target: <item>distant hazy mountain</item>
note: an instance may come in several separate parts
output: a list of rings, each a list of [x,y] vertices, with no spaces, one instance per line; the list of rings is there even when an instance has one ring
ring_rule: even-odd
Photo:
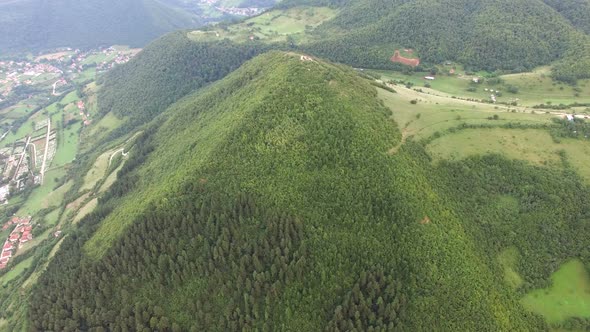
[[[0,54],[22,51],[37,50],[59,47],[92,47],[100,45],[123,44],[134,46],[141,46],[167,32],[181,28],[196,27],[211,21],[226,19],[234,15],[253,14],[258,10],[239,10],[239,8],[265,8],[273,4],[275,0],[233,1],[201,1],[196,3],[183,0],[125,0],[121,1],[109,0],[87,0],[83,1],[67,0],[0,0]]]

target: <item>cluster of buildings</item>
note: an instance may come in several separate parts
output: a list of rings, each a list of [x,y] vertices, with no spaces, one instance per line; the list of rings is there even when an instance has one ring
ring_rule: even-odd
[[[24,139],[15,142],[11,147],[7,147],[0,149],[0,203],[7,203],[11,192],[17,192],[25,189],[28,183],[38,184],[42,181],[38,171],[42,168],[43,158],[48,166],[55,156],[57,148],[57,132],[51,129],[47,140],[47,133],[40,134],[34,137],[28,136]],[[44,129],[49,125],[48,120],[36,122],[35,131]]]
[[[109,61],[105,61],[101,62],[96,65],[97,70],[104,71],[111,69],[117,65],[124,64],[131,60],[135,53],[124,52],[118,51],[111,47],[102,51],[103,54],[110,56],[114,53],[116,53],[114,58]]]
[[[5,241],[0,255],[0,269],[4,269],[17,250],[21,248],[25,244],[33,239],[32,231],[33,227],[31,224],[31,217],[29,216],[25,218],[14,217],[2,226],[2,231],[8,230],[11,226],[15,226],[13,230]]]
[[[84,101],[80,100],[78,101],[77,101],[76,105],[79,111],[80,116],[82,116],[84,125],[87,126],[91,124],[90,116],[87,112],[86,114],[86,109]]]
[[[42,55],[33,60],[27,61],[0,61],[0,102],[6,99],[16,87],[23,85],[34,85],[45,84],[49,86],[53,85],[53,94],[56,95],[55,88],[59,85],[66,85],[68,80],[72,79],[71,75],[80,73],[89,66],[96,66],[97,70],[107,70],[119,64],[123,64],[129,61],[136,53],[136,51],[120,51],[112,47],[108,48],[99,50],[82,51],[78,49],[74,50],[70,48],[60,49],[58,53]],[[97,63],[84,63],[89,57],[98,54],[105,54],[110,60]],[[45,75],[39,78],[42,74],[52,74],[50,75]]]
[[[51,77],[58,77],[63,75],[63,70],[49,63],[44,63],[21,61],[0,61],[0,98],[5,98],[17,87],[23,85],[33,85],[34,81],[30,78],[35,78],[45,74],[52,74]]]
[[[239,16],[252,16],[257,15],[261,13],[265,10],[265,8],[251,7],[246,8],[236,7],[215,7],[218,11],[232,15]]]

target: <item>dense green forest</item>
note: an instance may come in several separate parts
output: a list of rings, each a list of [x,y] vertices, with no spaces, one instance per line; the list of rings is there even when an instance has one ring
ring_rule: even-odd
[[[209,83],[219,80],[237,68],[248,59],[268,49],[265,44],[237,44],[226,41],[206,43],[196,43],[187,38],[185,31],[177,31],[169,34],[153,42],[126,65],[115,68],[102,80],[103,84],[99,93],[99,111],[104,114],[111,111],[119,117],[129,117],[130,121],[127,127],[120,128],[118,133],[127,133],[132,126],[150,121],[153,117],[184,96]]]
[[[509,71],[526,71],[540,65],[553,64],[553,75],[555,79],[575,84],[578,79],[590,77],[590,36],[582,32],[584,23],[575,23],[581,30],[574,28],[571,22],[575,18],[565,18],[566,3],[556,6],[558,11],[538,0],[509,1],[505,0],[484,1],[448,0],[441,2],[427,1],[401,1],[369,0],[365,1],[329,0],[311,3],[304,0],[291,0],[280,3],[277,8],[287,8],[301,5],[330,6],[339,10],[339,14],[333,19],[307,32],[309,39],[299,44],[253,42],[239,43],[227,40],[207,42],[194,41],[186,37],[184,32],[175,32],[157,40],[128,65],[116,69],[106,76],[100,98],[100,106],[103,113],[113,110],[116,114],[145,118],[134,123],[142,123],[175,101],[198,88],[223,77],[253,56],[269,49],[294,49],[357,67],[402,70],[405,66],[389,61],[395,50],[401,48],[413,48],[422,62],[422,69],[450,60],[464,64],[468,70]]]
[[[545,3],[553,8],[561,14],[566,18],[576,27],[587,33],[590,33],[590,1],[586,0],[544,0]]]
[[[590,77],[590,55],[586,52],[590,44],[590,38],[573,27],[571,22],[557,11],[537,0],[510,1],[506,0],[480,1],[454,0],[439,1],[371,0],[345,4],[338,16],[312,32],[319,40],[308,45],[305,49],[336,61],[343,62],[356,66],[366,66],[383,67],[388,59],[385,54],[393,54],[393,48],[413,48],[424,63],[439,63],[449,60],[460,62],[474,69],[523,71],[558,60],[560,65],[555,71],[556,78],[570,82],[580,78]],[[584,30],[584,22],[578,19],[575,24]]]
[[[60,47],[82,48],[118,44],[141,46],[167,32],[181,28],[197,27],[205,22],[200,18],[154,0],[99,1],[95,0],[88,1],[57,0],[53,1],[22,0],[24,1],[0,1],[0,54],[13,53],[23,51],[28,52]]]
[[[522,292],[547,285],[550,273],[568,258],[578,257],[587,260],[590,190],[573,171],[541,168],[497,156],[475,157],[455,162],[432,163],[422,144],[408,140],[395,155],[387,152],[401,141],[401,133],[378,97],[374,87],[350,68],[317,60],[305,61],[297,54],[274,51],[252,59],[224,79],[173,104],[144,129],[114,185],[100,200],[97,210],[82,220],[80,229],[66,239],[33,290],[29,303],[29,319],[36,330],[159,330],[163,331],[240,330],[303,330],[307,331],[426,330],[543,330],[549,328],[541,317],[527,312],[518,301]],[[501,251],[514,246],[522,256],[516,269],[526,282],[516,291],[504,285],[503,271],[496,258]]]

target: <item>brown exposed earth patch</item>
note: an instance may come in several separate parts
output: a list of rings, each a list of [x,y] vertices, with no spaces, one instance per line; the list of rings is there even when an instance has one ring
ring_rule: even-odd
[[[420,63],[420,59],[416,58],[408,58],[401,56],[399,50],[396,50],[390,60],[395,63],[401,63],[408,66],[415,67],[419,65]]]
[[[424,225],[425,224],[430,224],[431,221],[429,217],[427,216],[425,216],[424,219],[423,218],[420,222],[420,224]]]

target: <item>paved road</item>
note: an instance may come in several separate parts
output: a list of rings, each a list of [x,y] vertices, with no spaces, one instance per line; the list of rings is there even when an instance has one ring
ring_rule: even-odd
[[[51,127],[51,120],[52,119],[48,118],[47,127],[46,139],[44,153],[41,169],[40,174],[40,181],[41,185],[43,184],[44,180],[44,176],[48,151],[49,140]]]

